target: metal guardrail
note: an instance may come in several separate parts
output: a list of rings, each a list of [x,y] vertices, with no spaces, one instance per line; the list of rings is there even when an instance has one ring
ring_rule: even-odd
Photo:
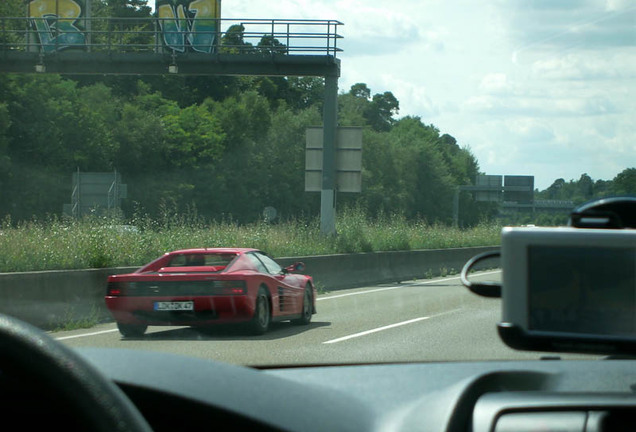
[[[343,50],[338,47],[338,40],[343,38],[337,31],[344,24],[335,20],[238,19],[200,19],[180,20],[157,18],[80,17],[76,18],[58,18],[0,17],[0,52],[38,52],[43,55],[64,50],[84,50],[90,52],[123,53],[137,52],[158,53],[184,53],[188,52],[230,54],[271,53],[293,55],[326,55],[335,57]]]

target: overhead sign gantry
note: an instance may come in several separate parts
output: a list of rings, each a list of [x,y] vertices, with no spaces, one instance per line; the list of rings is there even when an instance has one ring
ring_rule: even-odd
[[[220,15],[220,0],[156,0],[154,17],[147,18],[99,17],[93,13],[91,0],[28,0],[23,11],[16,11],[16,17],[0,17],[0,73],[36,73],[120,75],[151,75],[172,74],[195,75],[306,76],[324,77],[325,83],[323,111],[323,164],[321,194],[321,233],[335,234],[336,144],[338,79],[340,75],[339,42],[342,37],[338,32],[341,22],[335,20],[223,19]]]

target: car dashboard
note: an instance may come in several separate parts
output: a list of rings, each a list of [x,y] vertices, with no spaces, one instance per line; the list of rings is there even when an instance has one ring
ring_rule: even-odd
[[[537,430],[584,431],[621,431],[636,425],[636,362],[629,360],[555,360],[423,363],[317,366],[256,369],[170,354],[113,349],[83,348],[76,352],[118,385],[132,401],[155,431],[180,430],[347,431],[512,431]]]

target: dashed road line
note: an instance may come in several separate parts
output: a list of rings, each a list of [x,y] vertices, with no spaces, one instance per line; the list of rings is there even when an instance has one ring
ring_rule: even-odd
[[[427,316],[428,317],[421,317],[389,325],[365,331],[353,334],[339,338],[323,342],[323,344],[332,344],[359,337],[389,329],[413,323],[431,318]]]
[[[443,312],[442,313],[429,316],[416,318],[409,320],[396,323],[372,329],[330,340],[323,342],[323,344],[332,344],[363,336],[382,331],[406,325],[414,323],[421,321],[455,312],[461,309],[454,309],[454,310]]]
[[[58,337],[54,338],[56,340],[63,340],[79,338],[84,337],[94,336],[109,333],[116,332],[119,330],[117,329],[109,329],[111,330],[106,330],[95,332],[78,334],[74,335]]]

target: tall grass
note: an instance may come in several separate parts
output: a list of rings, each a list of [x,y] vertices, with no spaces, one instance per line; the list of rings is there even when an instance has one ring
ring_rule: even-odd
[[[135,217],[132,222],[134,229],[117,219],[87,218],[78,221],[53,218],[43,221],[13,223],[7,217],[0,227],[0,272],[95,268],[142,265],[170,250],[197,247],[250,247],[263,250],[275,257],[283,257],[383,251],[448,248],[491,245],[499,244],[500,227],[488,224],[466,229],[408,221],[399,215],[383,215],[375,219],[367,218],[362,211],[356,208],[343,210],[338,216],[336,237],[320,235],[320,225],[317,219],[309,222],[296,220],[275,224],[258,223],[239,225],[231,221],[205,222],[195,215],[167,214],[155,220],[145,217]]]

